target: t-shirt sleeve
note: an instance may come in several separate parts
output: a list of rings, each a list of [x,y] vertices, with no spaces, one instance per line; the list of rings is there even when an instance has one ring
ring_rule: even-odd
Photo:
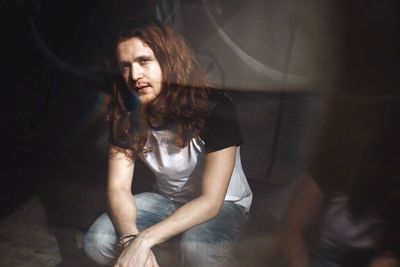
[[[205,127],[204,134],[202,137],[205,143],[205,149],[207,153],[216,151],[232,146],[240,146],[243,142],[241,133],[237,117],[237,113],[234,104],[226,95],[222,95],[217,98],[215,105],[210,115],[205,122]]]

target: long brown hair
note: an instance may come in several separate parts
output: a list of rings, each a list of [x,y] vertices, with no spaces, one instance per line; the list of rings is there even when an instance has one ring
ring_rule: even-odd
[[[107,115],[107,122],[110,129],[110,137],[113,142],[124,147],[128,156],[132,158],[138,153],[145,152],[152,148],[145,147],[149,126],[149,118],[158,126],[164,127],[172,123],[176,125],[176,147],[184,147],[190,139],[199,135],[204,128],[204,120],[208,116],[212,106],[210,101],[211,83],[199,66],[192,51],[181,36],[167,25],[154,20],[142,20],[128,23],[124,26],[115,39],[113,47],[114,51],[110,61],[111,74],[119,72],[115,55],[116,48],[118,44],[131,38],[136,37],[140,39],[153,50],[154,54],[160,65],[163,79],[162,91],[153,101],[145,106],[141,106],[137,98],[129,92],[123,80],[121,75],[112,75],[111,99]]]

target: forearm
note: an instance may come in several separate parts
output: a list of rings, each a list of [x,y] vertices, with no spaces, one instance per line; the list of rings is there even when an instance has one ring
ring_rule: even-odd
[[[309,265],[309,256],[307,246],[304,237],[304,233],[312,224],[322,207],[325,198],[317,183],[315,181],[310,175],[306,174],[302,176],[302,180],[295,192],[288,206],[281,226],[278,235],[278,246],[286,262],[288,267],[305,267]]]
[[[195,226],[205,222],[217,216],[223,204],[233,170],[236,156],[236,147],[233,146],[207,154],[205,158],[201,189],[201,195],[197,198],[190,201],[179,208],[169,217],[142,232],[139,236],[139,240],[145,240],[151,247],[161,243],[176,235],[177,235]]]
[[[399,256],[391,252],[386,252],[381,255],[377,257],[370,263],[369,267],[399,267],[400,265]]]
[[[215,201],[205,196],[201,196],[187,203],[174,212],[171,216],[155,225],[141,232],[138,238],[144,240],[152,247],[165,241],[176,235],[177,235],[193,227],[209,220],[216,216],[219,211],[223,201]]]
[[[118,231],[121,236],[128,234],[136,234],[139,232],[136,225],[136,207],[132,193],[128,190],[124,189],[108,189],[108,198],[110,214],[113,221]]]
[[[294,230],[288,229],[283,229],[279,235],[278,242],[278,247],[288,267],[305,267],[309,266],[309,260],[308,251],[301,231]]]
[[[201,196],[185,204],[178,209],[167,218],[160,222],[142,231],[127,247],[121,255],[117,263],[129,263],[125,266],[144,266],[151,252],[151,248],[193,227],[209,220],[218,214],[222,206],[228,187],[234,164],[236,147],[231,147],[225,149],[207,154],[204,168],[202,181]]]

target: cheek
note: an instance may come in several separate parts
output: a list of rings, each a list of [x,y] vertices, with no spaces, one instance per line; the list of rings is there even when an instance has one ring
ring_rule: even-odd
[[[158,77],[159,82],[161,83],[163,79],[163,76],[161,70],[159,70]]]
[[[153,76],[155,80],[156,80],[161,83],[163,78],[163,74],[161,69],[159,65],[158,64],[154,66],[153,70],[154,76]]]

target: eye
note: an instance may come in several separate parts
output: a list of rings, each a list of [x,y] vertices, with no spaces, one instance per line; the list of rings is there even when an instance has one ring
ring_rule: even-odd
[[[150,63],[150,58],[143,58],[139,61],[141,65],[144,65],[148,63],[149,61]]]
[[[143,66],[151,62],[152,60],[153,62],[153,57],[149,56],[145,55],[147,56],[140,56],[137,60],[138,63]]]
[[[130,65],[131,64],[125,63],[119,63],[119,67],[121,71],[123,71],[129,69]]]

